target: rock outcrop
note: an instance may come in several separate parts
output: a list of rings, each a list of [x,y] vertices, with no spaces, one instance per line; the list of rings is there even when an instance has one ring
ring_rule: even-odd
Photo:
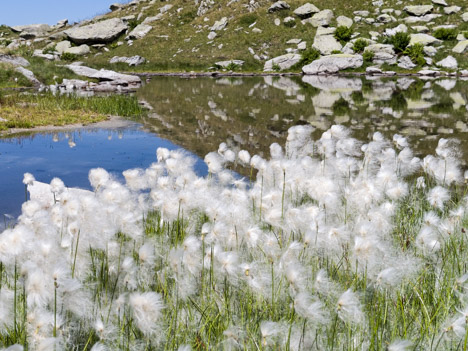
[[[65,33],[71,41],[77,44],[84,44],[107,43],[111,42],[117,38],[128,29],[128,25],[119,18],[111,18],[113,19],[106,20],[92,24],[80,27],[74,27],[65,31]]]
[[[342,70],[350,68],[357,68],[361,67],[363,63],[363,59],[361,55],[336,54],[323,57],[314,61],[308,65],[304,66],[302,70],[304,74],[315,74],[336,73]]]

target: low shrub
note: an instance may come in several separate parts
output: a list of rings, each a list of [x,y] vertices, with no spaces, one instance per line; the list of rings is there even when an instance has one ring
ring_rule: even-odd
[[[342,44],[349,41],[350,40],[353,33],[353,31],[352,29],[347,27],[348,26],[338,26],[336,30],[334,36],[337,40],[341,42]]]
[[[367,41],[363,39],[359,39],[357,40],[356,40],[352,48],[355,53],[362,53],[368,45],[369,45]]]
[[[318,59],[321,55],[320,51],[314,48],[310,48],[302,52],[302,57],[300,63],[299,63],[301,67],[305,65],[309,64],[314,61]]]
[[[458,34],[458,33],[456,29],[444,28],[439,28],[433,33],[434,37],[440,40],[455,40]]]
[[[409,46],[405,49],[404,53],[409,56],[412,62],[420,66],[424,65],[426,62],[424,58],[424,45],[420,43],[418,43],[411,46]]]
[[[64,52],[61,56],[61,60],[64,61],[73,61],[77,60],[78,56],[77,55],[72,53]]]
[[[373,58],[374,60],[375,54],[375,53],[371,51],[367,50],[363,52],[363,58],[365,62],[372,62]]]
[[[394,48],[397,53],[401,53],[405,51],[410,42],[410,35],[407,33],[399,32],[394,35],[390,37],[390,41]]]

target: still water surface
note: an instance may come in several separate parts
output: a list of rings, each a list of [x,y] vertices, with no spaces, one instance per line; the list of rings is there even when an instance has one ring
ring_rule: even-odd
[[[153,107],[148,116],[137,123],[129,123],[126,127],[110,129],[84,129],[61,133],[36,133],[16,138],[0,139],[0,214],[18,215],[24,198],[23,173],[30,172],[40,181],[49,182],[54,177],[60,177],[67,186],[89,188],[87,177],[90,168],[102,167],[120,177],[122,171],[130,168],[147,167],[156,160],[155,151],[158,147],[183,148],[201,158],[209,152],[216,150],[221,142],[226,142],[234,150],[246,149],[252,154],[268,155],[269,145],[274,142],[284,145],[288,128],[300,124],[310,124],[316,128],[314,133],[317,138],[333,124],[342,124],[352,129],[355,137],[366,142],[376,130],[390,138],[396,133],[407,136],[416,153],[421,156],[432,153],[440,137],[459,139],[464,163],[468,163],[468,81],[443,78],[434,79],[398,78],[392,79],[329,77],[300,77],[198,78],[194,79],[167,77],[154,78],[136,93],[138,98]],[[198,158],[197,169],[200,173],[207,173],[204,164]]]

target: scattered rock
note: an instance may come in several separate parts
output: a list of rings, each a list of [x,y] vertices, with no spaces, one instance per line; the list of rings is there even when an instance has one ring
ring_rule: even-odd
[[[64,53],[67,49],[71,48],[71,42],[66,40],[64,41],[62,41],[56,44],[55,49],[59,54],[60,54]]]
[[[127,85],[136,85],[141,84],[141,79],[137,76],[119,73],[109,70],[102,69],[100,70],[93,69],[85,66],[75,64],[71,64],[66,66],[76,74],[90,78],[95,78],[101,81],[112,81],[116,84]]]
[[[373,52],[374,54],[373,62],[376,64],[381,64],[385,63],[390,64],[394,64],[397,62],[396,59],[396,55],[392,45],[388,44],[372,44],[368,46],[364,49],[367,51]]]
[[[44,55],[43,50],[34,50],[33,55],[33,57],[39,57],[48,60],[52,61],[58,59],[58,56],[57,56],[50,54],[45,54]]]
[[[320,27],[320,26],[324,27],[328,27],[334,17],[333,11],[327,9],[319,12],[313,15],[311,19],[311,24],[315,27]]]
[[[109,8],[111,11],[115,11],[120,10],[125,7],[124,6],[126,5],[118,3],[113,3],[115,4],[111,4]]]
[[[408,31],[408,27],[404,24],[401,24],[396,27],[392,28],[388,28],[385,30],[385,34],[388,36],[392,36],[400,32],[405,33]]]
[[[352,19],[345,16],[338,16],[336,20],[337,20],[337,26],[345,26],[349,28],[353,25],[353,21]]]
[[[163,14],[169,11],[173,6],[172,4],[169,4],[165,5],[159,9],[160,13]]]
[[[410,46],[411,46],[418,43],[425,45],[439,44],[442,42],[441,41],[430,35],[422,33],[417,33],[419,34],[411,34],[411,39],[409,45]]]
[[[448,5],[445,0],[432,0],[432,3],[436,5],[444,6],[448,6]]]
[[[130,32],[126,38],[128,40],[133,40],[140,39],[144,37],[151,31],[153,27],[149,25],[145,24],[139,24]]]
[[[290,53],[291,54],[287,54],[276,57],[265,62],[264,69],[264,71],[271,71],[275,70],[275,67],[278,67],[280,71],[281,70],[289,69],[290,68],[296,64],[301,60],[302,56],[298,54],[294,54]]]
[[[59,20],[55,26],[54,25],[55,29],[59,29],[64,27],[67,26],[68,22],[68,19],[61,19],[63,20]]]
[[[93,24],[88,25],[81,27],[74,27],[70,29],[65,31],[65,33],[69,38],[73,42],[78,44],[91,43],[108,43],[114,40],[124,32],[128,29],[128,25],[123,22],[120,18],[115,18],[106,20]]]
[[[41,83],[35,76],[33,72],[20,66],[15,68],[16,71],[22,74],[31,82],[36,86],[40,86],[41,84]]]
[[[312,47],[318,50],[319,50],[322,55],[328,55],[332,53],[334,51],[341,51],[342,47],[341,43],[336,39],[335,39],[333,35],[320,35],[317,33],[314,39],[314,41]]]
[[[302,19],[305,19],[310,17],[314,14],[320,12],[320,11],[316,6],[311,3],[307,3],[297,8],[293,13]]]
[[[365,10],[363,11],[354,11],[353,14],[357,16],[364,17],[368,17],[370,13],[368,13],[370,12]]]
[[[466,41],[461,41],[451,50],[455,53],[462,54],[468,51],[468,40],[464,40]]]
[[[393,21],[394,19],[393,17],[387,14],[382,14],[377,17],[377,22],[382,23],[389,23]]]
[[[290,5],[284,1],[281,0],[274,3],[274,4],[269,7],[268,12],[271,13],[279,11],[284,10],[290,9]]]
[[[449,69],[457,69],[458,67],[458,63],[456,59],[452,56],[447,56],[446,58],[436,63],[437,66]]]
[[[462,14],[462,19],[464,22],[468,22],[468,12],[464,12],[466,13]]]
[[[363,63],[363,59],[361,55],[356,55],[339,54],[335,55],[326,56],[314,61],[310,64],[303,67],[303,73],[306,74],[334,73],[344,69],[351,68],[357,68],[361,67]]]
[[[145,18],[145,20],[141,23],[144,24],[148,24],[161,20],[163,18],[163,14],[160,13],[155,16]]]
[[[111,63],[116,63],[120,62],[128,64],[130,66],[138,66],[145,63],[146,61],[146,59],[140,56],[136,55],[137,56],[129,57],[123,57],[115,56],[108,62]]]
[[[422,16],[427,14],[433,11],[433,6],[431,5],[416,5],[414,6],[405,6],[403,10],[405,11],[409,14],[416,16]]]
[[[85,55],[90,53],[90,49],[88,45],[84,44],[81,45],[76,47],[71,47],[65,50],[64,53],[66,53],[78,55]]]
[[[18,35],[24,39],[34,39],[32,38],[47,36],[48,34],[52,29],[50,25],[46,24],[29,24],[31,25],[26,25],[16,26],[10,27],[12,31],[21,33]]]
[[[383,73],[381,69],[380,68],[375,66],[370,66],[372,67],[367,67],[366,69],[366,73],[372,75],[379,75]]]
[[[8,55],[0,54],[0,62],[10,64],[14,66],[21,66],[26,67],[30,65],[30,63],[25,59],[23,57],[17,56]]]
[[[211,31],[218,31],[222,30],[227,26],[228,22],[228,21],[227,17],[224,17],[220,20],[215,22],[213,26],[211,27]]]
[[[276,26],[280,26],[281,24],[281,20],[279,18],[275,18],[274,23]]]
[[[405,69],[412,69],[416,67],[417,65],[413,63],[409,56],[403,56],[398,59],[398,67]]]
[[[215,37],[216,39],[217,33],[215,32],[211,32],[208,34],[208,38],[209,40],[213,40]]]
[[[458,13],[461,9],[461,7],[457,6],[452,6],[448,7],[445,7],[444,10],[445,14],[449,15],[451,14]]]
[[[243,66],[244,62],[245,61],[239,60],[232,60],[228,61],[220,61],[215,63],[216,66],[218,66],[222,68],[228,68],[230,65]]]
[[[435,56],[436,52],[437,54],[437,49],[435,47],[429,46],[425,46],[423,50],[424,50],[424,52],[427,56],[431,56],[431,57]]]
[[[429,28],[426,26],[412,26],[412,29],[419,33],[425,33],[429,32]]]

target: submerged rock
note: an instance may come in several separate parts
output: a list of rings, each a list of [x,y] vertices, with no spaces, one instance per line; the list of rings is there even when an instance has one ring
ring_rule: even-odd
[[[303,67],[303,73],[306,74],[334,73],[335,73],[348,68],[357,68],[361,67],[363,63],[363,59],[361,55],[336,54],[338,55],[334,55],[326,56],[314,61],[310,64]]]
[[[79,44],[92,43],[108,43],[114,40],[124,32],[128,29],[128,25],[123,21],[119,18],[115,18],[106,20],[92,24],[80,27],[74,27],[63,32],[69,37],[72,42]]]

